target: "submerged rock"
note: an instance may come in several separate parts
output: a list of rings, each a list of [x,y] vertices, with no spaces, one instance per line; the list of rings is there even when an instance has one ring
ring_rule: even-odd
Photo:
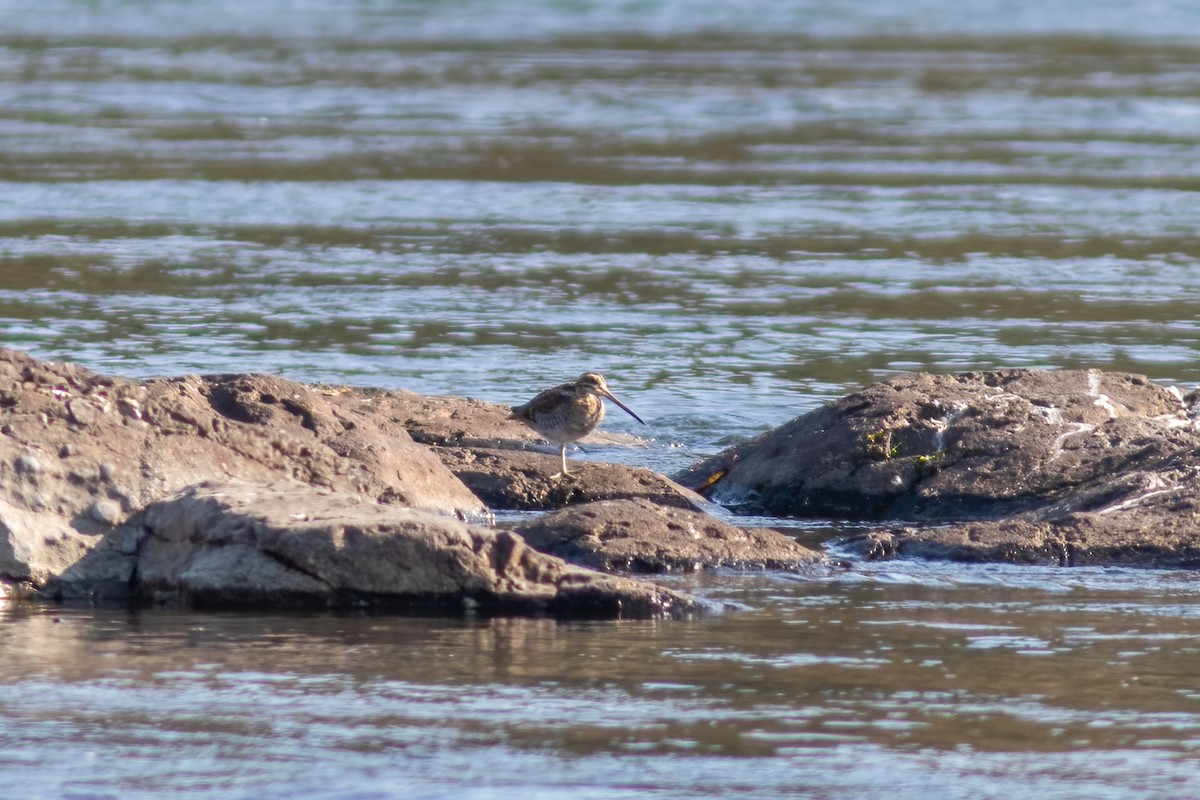
[[[697,510],[663,506],[645,499],[590,502],[555,512],[518,527],[518,531],[531,546],[569,561],[597,569],[650,573],[691,572],[699,569],[721,567],[794,571],[813,568],[825,563],[823,556],[775,530],[736,527]]]
[[[136,581],[139,592],[160,601],[180,601],[197,606],[289,606],[471,609],[483,613],[531,613],[572,617],[637,618],[692,615],[709,609],[685,595],[646,583],[589,571],[533,550],[516,534],[475,526],[427,512],[364,501],[361,497],[293,482],[259,485],[243,482],[204,483],[148,507],[145,512],[146,537],[141,546]]]

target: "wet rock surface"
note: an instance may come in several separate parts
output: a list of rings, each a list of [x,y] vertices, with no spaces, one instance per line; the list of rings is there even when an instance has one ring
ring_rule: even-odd
[[[825,563],[823,556],[776,531],[765,528],[741,528],[697,510],[664,506],[646,499],[597,501],[560,510],[519,526],[517,530],[534,548],[598,570],[650,573],[685,572],[718,567],[795,571],[815,568]]]
[[[260,485],[237,481],[204,483],[147,507],[145,514],[146,535],[138,560],[137,583],[139,591],[159,601],[179,600],[195,606],[298,606],[468,610],[484,613],[546,614],[573,617],[684,617],[707,609],[684,595],[646,583],[585,570],[530,548],[520,536],[417,510],[377,504],[358,496],[287,481]]]

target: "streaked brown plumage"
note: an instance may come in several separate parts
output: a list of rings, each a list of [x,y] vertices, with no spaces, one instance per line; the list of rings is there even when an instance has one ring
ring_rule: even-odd
[[[527,424],[546,439],[560,446],[562,461],[562,475],[569,475],[566,457],[566,445],[587,435],[604,419],[605,409],[601,397],[609,399],[639,422],[646,423],[611,393],[604,378],[599,373],[587,372],[575,381],[544,390],[527,403],[512,408],[513,416]]]

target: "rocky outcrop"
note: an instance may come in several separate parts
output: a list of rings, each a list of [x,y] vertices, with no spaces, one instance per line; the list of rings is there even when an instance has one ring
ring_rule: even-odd
[[[560,458],[502,406],[459,398],[426,398],[402,392],[304,385],[264,375],[192,376],[143,382],[114,378],[0,349],[0,596],[91,597],[158,596],[208,604],[253,603],[479,608],[553,614],[628,615],[690,614],[702,606],[647,584],[623,583],[536,553],[517,535],[479,526],[496,509],[566,509],[520,527],[536,547],[603,570],[666,572],[716,566],[794,570],[817,564],[820,557],[774,531],[730,526],[705,513],[700,493],[738,510],[785,515],[904,521],[908,527],[881,529],[842,543],[870,557],[904,556],[1074,564],[1200,565],[1200,396],[1158,386],[1139,376],[1085,371],[1004,370],[945,376],[907,375],[866,388],[697,465],[679,477],[684,487],[645,469],[572,460],[572,475],[555,478]]]
[[[195,606],[255,605],[470,610],[482,613],[530,613],[577,617],[623,617],[686,616],[705,610],[699,603],[681,594],[646,583],[585,570],[531,549],[518,535],[468,524],[429,512],[369,502],[358,496],[288,481],[263,485],[238,482],[204,483],[148,507],[143,518],[147,534],[140,548],[136,581],[139,591],[161,602],[179,600]]]
[[[488,519],[490,512],[428,449],[413,442],[403,427],[374,412],[372,398],[343,389],[318,389],[266,375],[195,377],[140,382],[100,375],[75,365],[44,363],[17,351],[0,349],[0,576],[66,596],[126,593],[139,529],[136,514],[149,503],[203,480],[232,477],[264,481],[287,478],[368,497],[381,503],[413,507],[473,520]],[[77,563],[94,550],[85,567]]]
[[[942,376],[923,374],[905,375],[867,388],[814,411],[757,438],[731,448],[678,476],[680,482],[725,505],[777,514],[865,519],[947,520],[1000,517],[1036,509],[1111,476],[1152,469],[1200,445],[1200,437],[1188,417],[1181,395],[1138,376],[1088,371],[1003,370]]]
[[[491,511],[444,465],[441,457],[409,436],[412,398],[378,390],[308,386],[266,375],[191,376],[138,382],[100,375],[73,365],[44,363],[19,352],[0,349],[0,595],[7,597],[88,598],[168,597],[201,604],[374,605],[486,609],[490,611],[598,616],[650,616],[690,614],[702,608],[697,602],[650,585],[593,573],[530,550],[518,536],[467,523],[491,520]]]
[[[171,414],[193,426],[200,441],[212,442],[218,452],[200,461],[203,478],[211,477],[212,466],[227,465],[226,473],[246,477],[247,466],[257,478],[289,477],[314,485],[357,493],[384,503],[428,510],[479,522],[490,518],[489,510],[424,447],[412,441],[405,428],[393,419],[385,394],[345,387],[314,387],[266,375],[190,377],[147,384],[156,406],[171,409]],[[177,455],[157,441],[146,449],[157,458],[174,459]],[[177,473],[180,466],[171,459],[165,474]],[[241,463],[228,464],[229,452]]]
[[[850,539],[843,545],[871,557],[913,556],[973,561],[1073,564],[1131,564],[1151,566],[1194,566],[1200,563],[1200,433],[1196,419],[1197,396],[1157,385],[1140,376],[1086,371],[1005,370],[944,376],[910,374],[866,388],[689,469],[679,480],[732,507],[780,514],[956,524],[913,526],[877,531]]]
[[[516,529],[534,548],[595,569],[645,573],[690,572],[706,568],[763,569],[789,571],[814,569],[825,563],[822,555],[771,529],[738,527],[696,510],[664,506],[645,499],[590,502],[542,516]]]

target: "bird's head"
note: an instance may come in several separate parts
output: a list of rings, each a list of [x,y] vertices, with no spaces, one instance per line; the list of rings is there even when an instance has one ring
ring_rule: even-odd
[[[608,399],[634,418],[640,423],[645,424],[641,418],[614,396],[607,386],[605,379],[601,374],[593,372],[585,372],[575,383],[576,388]]]

